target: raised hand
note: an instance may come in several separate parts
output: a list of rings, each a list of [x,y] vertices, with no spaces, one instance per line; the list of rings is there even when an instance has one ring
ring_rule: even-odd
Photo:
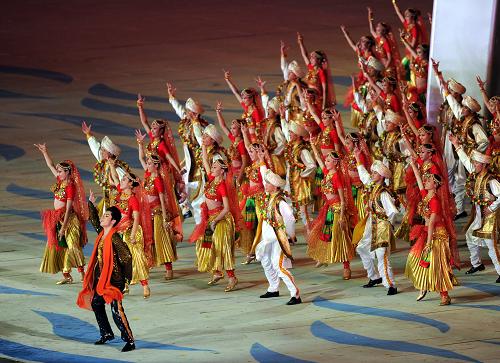
[[[355,145],[354,148],[353,153],[354,151],[354,155],[357,161],[359,161],[361,159],[362,153],[361,148],[360,150],[359,145]]]
[[[231,79],[231,75],[230,71],[227,71],[223,69],[224,74],[224,78],[225,80],[229,80]]]
[[[302,43],[303,41],[303,37],[301,33],[299,32],[297,32],[297,39],[298,43]]]
[[[485,88],[486,82],[485,82],[481,79],[479,75],[477,75],[476,78],[478,85],[481,91],[485,91]]]
[[[169,98],[175,98],[175,96],[176,88],[170,83],[168,82],[166,83],[167,91]]]
[[[403,40],[405,40],[405,31],[403,29],[399,28],[399,32],[401,40],[405,41]]]
[[[223,110],[223,108],[222,101],[217,101],[216,109],[215,109],[217,113],[221,113]]]
[[[347,33],[347,31],[345,25],[342,24],[340,27],[340,29],[341,29],[343,33]]]
[[[257,149],[257,155],[260,162],[264,162],[265,160],[265,151],[263,147],[261,147]]]
[[[96,200],[95,195],[92,190],[89,190],[89,201],[93,204],[94,204]]]
[[[135,131],[136,139],[138,143],[143,143],[144,140],[147,135],[145,134],[147,133],[142,134],[142,132],[140,130],[136,129]]]
[[[280,50],[282,55],[286,56],[286,54],[289,48],[283,40],[281,40],[280,43]]]
[[[368,17],[370,21],[373,21],[373,12],[371,8],[372,7],[367,7]]]
[[[248,131],[248,125],[247,127],[246,123],[242,123],[240,128],[241,128],[242,133],[246,134]]]
[[[82,132],[86,135],[90,135],[91,133],[91,125],[88,125],[84,120],[82,123]]]
[[[42,154],[46,154],[47,152],[46,143],[42,143],[44,144],[34,144],[35,148],[36,146]]]
[[[263,90],[267,82],[268,81],[263,81],[259,75],[255,80],[256,83],[259,88],[259,89]]]
[[[145,96],[144,98],[139,92],[137,99],[137,107],[142,108],[145,100]]]
[[[432,67],[435,73],[438,74],[439,74],[439,62],[436,62],[432,57],[431,59]]]
[[[450,142],[456,147],[460,146],[459,145],[459,141],[457,137],[450,133],[449,138]]]
[[[333,109],[332,112],[332,116],[335,121],[339,121],[341,117],[340,113],[337,109]]]

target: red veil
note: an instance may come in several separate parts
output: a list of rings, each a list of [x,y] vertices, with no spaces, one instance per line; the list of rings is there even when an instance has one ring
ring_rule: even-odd
[[[142,228],[143,233],[144,245],[144,251],[148,261],[148,266],[153,266],[154,263],[152,259],[152,252],[151,248],[154,241],[153,236],[153,225],[151,217],[151,210],[149,202],[144,192],[143,183],[140,181],[140,185],[135,188],[134,193],[136,197],[139,201],[140,207],[140,224]]]

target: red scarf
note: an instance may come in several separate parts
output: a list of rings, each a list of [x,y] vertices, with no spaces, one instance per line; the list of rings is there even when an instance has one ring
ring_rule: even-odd
[[[100,276],[95,291],[93,289],[95,264],[98,263],[97,256],[99,243],[104,232],[104,230],[100,232],[96,239],[93,251],[88,265],[88,269],[84,279],[82,291],[79,294],[77,300],[77,305],[81,308],[91,310],[91,302],[95,292],[103,297],[106,303],[109,304],[114,300],[122,301],[123,296],[122,292],[117,288],[111,285],[110,281],[113,269],[113,256],[112,235],[116,232],[116,228],[112,228],[104,239],[103,254],[103,264]]]

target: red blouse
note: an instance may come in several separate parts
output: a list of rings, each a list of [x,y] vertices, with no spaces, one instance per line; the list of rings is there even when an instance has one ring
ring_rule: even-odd
[[[74,185],[71,181],[66,181],[62,180],[58,177],[56,178],[57,182],[57,183],[52,186],[51,190],[54,194],[54,198],[60,201],[65,202],[68,200],[73,200],[75,196],[76,192],[76,189]]]
[[[247,151],[245,147],[244,141],[242,138],[235,146],[235,142],[236,138],[232,133],[229,133],[228,136],[232,144],[231,147],[230,151],[230,155],[232,160],[237,160],[241,161],[243,156],[247,155]]]
[[[322,132],[320,136],[320,145],[321,149],[335,149],[335,145],[339,144],[340,142],[336,129],[334,126],[330,127],[326,127],[324,123],[322,122],[321,121],[319,125],[322,131]]]
[[[216,183],[215,178],[212,174],[208,174],[208,182],[205,187],[205,191],[204,192],[206,199],[214,200],[215,201],[222,202],[223,198],[227,196],[227,190],[226,185],[223,178]]]
[[[244,115],[243,113],[242,117],[245,118],[251,117],[253,122],[253,123],[258,124],[265,118],[265,115],[263,110],[258,108],[256,105],[248,106],[243,102],[241,102],[241,105],[244,110]]]
[[[131,219],[134,211],[140,211],[139,201],[135,195],[131,194],[128,199],[122,199],[123,194],[120,185],[118,185],[117,189],[119,193],[118,194],[115,199],[115,206],[119,209],[121,213],[123,218],[127,217],[127,218]]]
[[[395,94],[387,94],[383,91],[380,93],[380,97],[384,100],[386,107],[386,109],[390,109],[395,112],[398,113],[401,111],[401,107],[399,101],[396,96]]]
[[[160,176],[153,177],[149,171],[146,171],[144,175],[144,188],[145,194],[152,196],[159,196],[160,193],[164,193],[164,186]]]
[[[155,140],[153,136],[151,130],[148,134],[148,135],[151,141],[150,142],[147,147],[148,151],[156,153],[163,160],[165,160],[167,155],[169,154],[169,151],[165,142],[163,139],[157,139]]]

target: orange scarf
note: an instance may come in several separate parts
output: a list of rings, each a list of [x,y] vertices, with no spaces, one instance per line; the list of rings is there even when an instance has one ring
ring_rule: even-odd
[[[95,292],[103,297],[106,303],[109,304],[114,300],[122,301],[123,296],[122,292],[117,288],[111,285],[110,281],[113,269],[113,256],[112,235],[116,232],[116,228],[112,228],[104,240],[103,253],[103,264],[101,273],[95,291],[93,289],[95,264],[98,263],[97,257],[99,242],[105,230],[102,230],[97,237],[91,257],[88,265],[88,269],[84,279],[82,291],[79,294],[77,300],[77,305],[81,308],[91,310],[91,302]]]

